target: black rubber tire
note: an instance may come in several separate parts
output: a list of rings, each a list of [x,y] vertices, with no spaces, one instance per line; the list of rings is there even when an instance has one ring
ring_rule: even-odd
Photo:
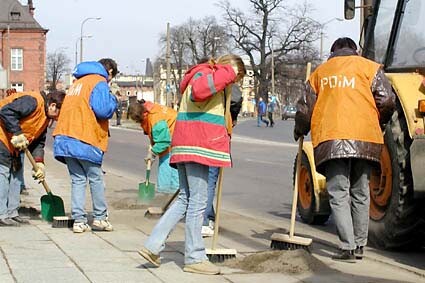
[[[413,183],[410,164],[410,158],[409,149],[412,141],[409,135],[406,121],[403,111],[398,100],[396,110],[386,128],[385,140],[392,162],[392,192],[387,209],[383,218],[377,221],[370,219],[369,228],[369,243],[377,248],[386,249],[413,249],[422,245],[424,241],[424,210],[425,206],[423,200],[413,199]]]
[[[316,213],[316,199],[314,193],[311,196],[311,206],[307,208],[303,208],[300,202],[300,192],[298,192],[298,198],[297,207],[298,213],[303,221],[305,223],[313,225],[321,225],[327,222],[330,216],[330,213],[320,214]],[[301,167],[305,167],[309,173],[310,185],[312,189],[314,186],[312,182],[312,173],[310,164],[308,158],[303,151],[301,163]],[[295,159],[293,174],[293,186],[295,185],[296,167],[296,157]],[[328,199],[323,199],[321,205],[329,207]]]

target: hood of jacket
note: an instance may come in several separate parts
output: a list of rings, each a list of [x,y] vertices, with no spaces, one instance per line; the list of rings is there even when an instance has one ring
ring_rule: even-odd
[[[202,63],[204,64],[199,64],[194,66],[191,68],[186,72],[180,85],[180,92],[183,93],[186,89],[189,83],[192,79],[197,73],[202,71],[206,69],[214,70],[214,67],[207,63]]]
[[[86,61],[88,62],[83,62],[77,65],[72,73],[74,77],[78,79],[84,76],[91,74],[96,74],[102,76],[106,79],[108,79],[108,74],[104,67],[101,63],[94,61]]]

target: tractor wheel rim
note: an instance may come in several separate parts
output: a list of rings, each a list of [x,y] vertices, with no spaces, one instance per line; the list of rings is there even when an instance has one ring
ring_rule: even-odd
[[[384,217],[391,198],[392,192],[392,173],[391,160],[388,149],[385,144],[381,154],[380,169],[373,169],[371,173],[369,185],[370,191],[370,217],[376,221],[380,220]]]
[[[300,174],[299,178],[298,191],[300,203],[303,209],[308,209],[311,207],[312,203],[312,194],[311,181],[310,177],[309,172],[306,167],[302,166],[301,167]]]

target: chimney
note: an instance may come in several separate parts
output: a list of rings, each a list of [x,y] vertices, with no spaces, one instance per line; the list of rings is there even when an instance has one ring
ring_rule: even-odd
[[[33,1],[32,0],[28,0],[28,4],[29,12],[33,17],[34,15],[34,11],[35,9],[33,5]]]

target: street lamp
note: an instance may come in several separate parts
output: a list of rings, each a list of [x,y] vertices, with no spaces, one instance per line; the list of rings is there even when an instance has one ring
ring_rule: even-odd
[[[324,35],[323,30],[326,25],[336,20],[339,21],[344,21],[344,19],[340,18],[333,18],[323,23],[321,23],[317,22],[320,24],[320,60],[323,61],[323,37]]]
[[[83,60],[83,37],[84,39],[83,32],[83,27],[86,21],[87,22],[89,20],[98,20],[102,19],[99,17],[93,18],[95,17],[89,17],[85,19],[84,19],[81,24],[80,41],[80,62],[84,61]]]
[[[81,39],[81,37],[78,37],[75,44],[75,65],[77,65],[78,61],[78,43]],[[93,36],[91,35],[85,35],[87,36],[83,36],[83,38],[90,38]]]

